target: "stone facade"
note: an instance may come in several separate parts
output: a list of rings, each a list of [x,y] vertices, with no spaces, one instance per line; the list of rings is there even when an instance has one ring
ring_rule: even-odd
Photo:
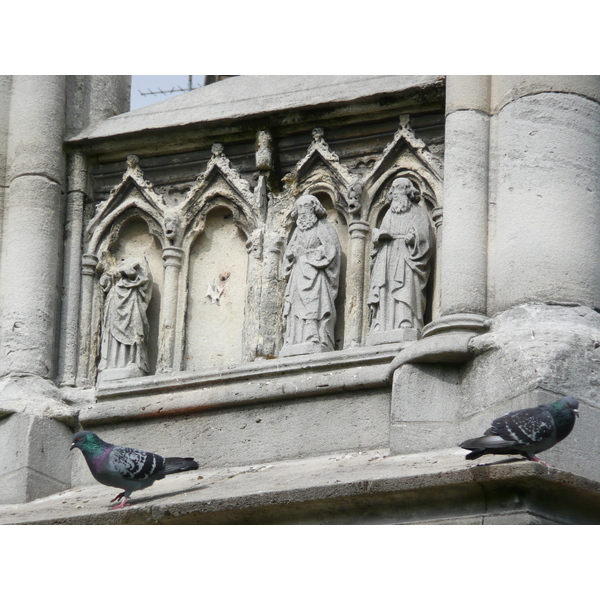
[[[592,482],[600,481],[598,457],[600,329],[600,167],[600,77],[458,76],[231,77],[144,109],[126,113],[129,80],[121,77],[12,77],[0,78],[0,188],[2,218],[0,276],[0,430],[0,503],[20,503],[93,482],[83,460],[65,452],[74,429],[92,429],[107,440],[168,454],[195,457],[205,469],[223,469],[352,453],[384,452],[390,456],[414,455],[416,465],[482,431],[496,415],[568,394],[579,397],[581,417],[570,437],[543,456],[556,467]]]

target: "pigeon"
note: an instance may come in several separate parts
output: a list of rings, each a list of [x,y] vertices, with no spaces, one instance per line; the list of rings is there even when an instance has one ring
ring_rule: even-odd
[[[104,485],[124,489],[110,503],[121,500],[120,504],[111,507],[111,509],[119,509],[129,505],[129,499],[132,492],[149,487],[157,480],[161,479],[170,474],[199,469],[198,463],[192,458],[165,457],[141,450],[110,444],[99,438],[94,432],[80,431],[74,435],[70,451],[77,447],[81,450],[84,457],[92,474],[97,481]]]
[[[578,400],[570,396],[566,396],[561,399],[548,404],[526,409],[510,412],[492,421],[492,425],[482,437],[470,439],[462,443],[459,447],[472,451],[464,457],[470,461],[486,454],[519,454],[529,460],[551,466],[538,458],[536,454],[549,449],[569,435],[575,425],[575,418],[579,416],[578,407]]]

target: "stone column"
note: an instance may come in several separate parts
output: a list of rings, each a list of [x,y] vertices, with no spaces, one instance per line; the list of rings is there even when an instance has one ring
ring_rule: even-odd
[[[7,179],[7,147],[9,118],[10,100],[10,96],[12,84],[12,76],[6,75],[0,75],[0,223],[3,223],[3,213],[5,192],[8,184]],[[2,241],[2,228],[0,225],[0,248]],[[2,265],[0,260],[0,274]]]
[[[600,308],[600,154],[600,76],[532,77],[494,76],[492,88],[492,102],[495,114],[494,175],[492,183],[494,210],[490,220],[492,227],[490,234],[493,250],[491,260],[492,312],[499,312],[526,302],[576,303],[595,308]]]
[[[362,221],[354,221],[349,224],[350,244],[349,266],[347,273],[346,310],[345,318],[346,328],[346,347],[357,347],[362,345],[363,331],[364,291],[365,269],[365,251],[366,239],[370,229],[369,223]]]
[[[257,357],[273,358],[277,356],[282,338],[282,318],[281,313],[283,292],[285,288],[285,282],[280,272],[282,256],[284,249],[284,239],[276,233],[266,233],[263,248],[263,257],[262,288],[260,304],[260,315],[259,338],[257,350]]]
[[[442,236],[438,258],[441,292],[439,300],[439,318],[424,329],[423,336],[431,335],[441,328],[480,328],[484,321],[487,308],[487,243],[489,148],[489,117],[490,76],[448,76],[446,84],[446,112],[444,186]]]
[[[9,122],[7,191],[5,199],[0,289],[3,305],[1,336],[0,376],[18,373],[50,379],[54,377],[59,306],[62,239],[62,214],[64,199],[65,164],[62,146],[65,129],[66,111],[65,77],[61,76],[13,76]]]
[[[69,156],[68,175],[68,186],[65,231],[65,252],[63,274],[63,294],[61,311],[61,335],[58,367],[59,379],[62,385],[75,385],[78,350],[78,332],[80,309],[81,269],[83,219],[84,203],[86,194],[87,172],[86,158],[82,153],[76,152]]]
[[[4,195],[0,293],[2,312],[0,324],[0,398],[2,418],[0,425],[0,502],[23,502],[64,489],[70,485],[70,462],[64,451],[72,434],[66,423],[74,424],[72,419],[61,422],[67,411],[54,384],[58,346],[65,183],[65,160],[63,146],[66,124],[66,91],[65,76],[12,76],[10,84],[10,105],[7,122],[6,103],[0,111],[0,132],[7,132],[6,154],[0,149],[0,168],[6,167],[0,185],[5,185]],[[7,82],[0,80],[0,100],[7,100]]]
[[[178,299],[180,282],[179,277],[181,269],[184,250],[178,247],[168,247],[163,250],[164,272],[164,283],[162,304],[159,349],[159,354],[157,362],[157,372],[173,372]]]
[[[263,245],[263,233],[261,229],[256,229],[249,237],[246,243],[246,248],[248,253],[247,274],[247,290],[245,300],[245,306],[243,340],[243,361],[250,362],[256,358],[259,351],[260,337],[260,327],[261,317],[260,313],[262,290],[262,267]]]
[[[77,383],[84,386],[93,384],[91,369],[95,358],[93,350],[95,346],[92,337],[92,327],[96,270],[98,259],[95,255],[89,254],[84,254],[82,258],[80,329],[79,357],[77,373]]]

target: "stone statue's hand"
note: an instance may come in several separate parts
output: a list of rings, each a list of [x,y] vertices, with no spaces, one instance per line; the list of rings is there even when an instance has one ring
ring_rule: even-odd
[[[320,246],[307,253],[306,257],[308,262],[313,266],[319,268],[325,267],[330,261],[326,255],[323,246]]]
[[[108,292],[112,284],[111,278],[107,275],[103,274],[100,278],[99,282],[102,289],[105,293]]]
[[[415,232],[411,230],[407,234],[405,238],[405,244],[408,245],[412,245],[414,244],[416,239]]]

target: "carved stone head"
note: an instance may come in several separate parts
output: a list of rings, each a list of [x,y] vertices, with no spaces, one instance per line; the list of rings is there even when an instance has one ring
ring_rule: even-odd
[[[362,183],[356,180],[350,187],[348,193],[348,209],[349,213],[355,215],[361,212],[361,197],[363,189]]]
[[[178,215],[173,213],[165,214],[165,235],[169,242],[173,243],[179,231],[180,227],[180,219]]]
[[[318,219],[323,218],[327,215],[326,210],[318,199],[312,195],[304,195],[296,200],[291,216],[297,223],[297,225],[300,229],[305,230],[310,228],[315,225]]]
[[[410,202],[418,202],[420,195],[418,190],[409,178],[403,177],[398,177],[393,182],[387,194],[387,198],[391,203],[391,210],[394,212],[404,212],[410,208]]]

